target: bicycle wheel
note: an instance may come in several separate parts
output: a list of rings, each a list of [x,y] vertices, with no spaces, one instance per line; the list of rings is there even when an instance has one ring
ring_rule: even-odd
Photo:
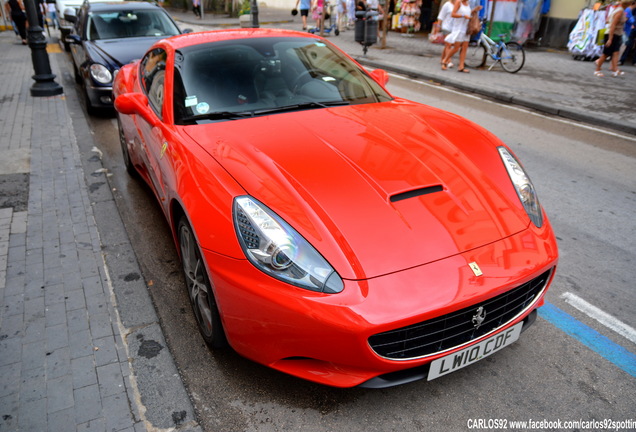
[[[484,47],[481,43],[477,42],[470,42],[468,48],[465,60],[465,65],[471,68],[480,68],[485,64],[486,60],[486,51]]]
[[[525,62],[525,53],[523,47],[519,44],[515,42],[508,42],[500,49],[498,54],[500,58],[501,64],[504,70],[510,73],[515,73],[519,71],[523,66]]]

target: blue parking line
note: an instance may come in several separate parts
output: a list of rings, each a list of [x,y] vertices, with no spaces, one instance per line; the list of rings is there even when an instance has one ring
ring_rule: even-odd
[[[538,309],[539,315],[567,334],[579,341],[632,376],[636,378],[636,356],[626,349],[612,341],[595,330],[580,322],[570,315],[546,301],[544,305]]]

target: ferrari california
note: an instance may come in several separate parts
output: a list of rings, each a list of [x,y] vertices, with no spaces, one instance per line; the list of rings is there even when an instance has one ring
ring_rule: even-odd
[[[432,380],[472,364],[512,344],[533,321],[556,271],[558,252],[554,233],[525,169],[509,147],[483,128],[455,115],[392,95],[385,88],[389,76],[382,69],[369,72],[324,38],[306,33],[267,29],[232,29],[176,36],[156,42],[140,61],[122,67],[113,86],[123,160],[129,172],[149,184],[166,216],[182,263],[187,290],[201,335],[212,349],[228,345],[245,357],[296,377],[336,387],[385,387],[424,378]]]

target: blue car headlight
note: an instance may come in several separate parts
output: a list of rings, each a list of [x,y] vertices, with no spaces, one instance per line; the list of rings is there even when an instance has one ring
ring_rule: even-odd
[[[518,160],[504,147],[498,147],[500,155],[521,202],[527,214],[536,227],[541,227],[543,223],[543,219],[542,210],[534,187],[527,174]]]
[[[327,293],[337,293],[342,291],[344,287],[342,279],[327,261],[294,229],[281,218],[263,204],[249,196],[241,196],[234,199],[233,218],[239,241],[248,260],[262,271],[269,275],[292,285],[313,291]]]

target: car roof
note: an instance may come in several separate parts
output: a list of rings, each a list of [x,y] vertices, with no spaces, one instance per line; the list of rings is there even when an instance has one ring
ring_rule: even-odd
[[[212,42],[254,38],[272,37],[304,38],[324,41],[324,39],[311,33],[285,29],[265,28],[252,28],[248,29],[238,28],[230,28],[232,29],[213,30],[183,34],[160,40],[157,44],[169,45],[174,49],[178,49],[190,46],[204,44]]]
[[[92,1],[88,2],[90,11],[98,11],[119,10],[123,11],[128,10],[153,9],[162,9],[155,3],[146,2],[140,1],[125,1],[110,1],[106,2],[102,1],[94,2]]]

